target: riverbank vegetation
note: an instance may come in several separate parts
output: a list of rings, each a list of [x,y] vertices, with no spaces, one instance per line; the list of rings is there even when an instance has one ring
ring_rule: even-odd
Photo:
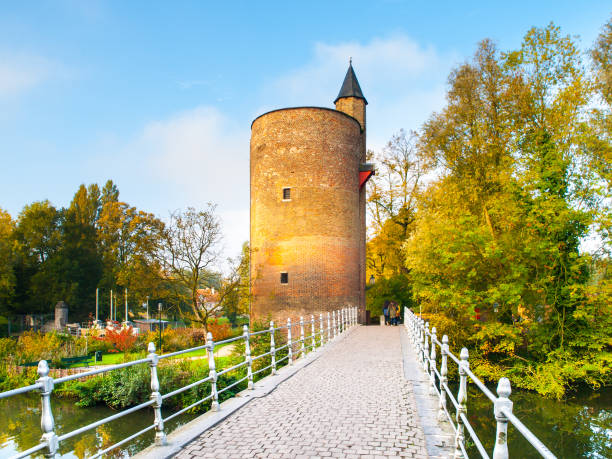
[[[397,134],[380,154],[370,153],[378,168],[368,199],[373,220],[372,237],[368,244],[368,274],[380,279],[407,278],[404,289],[396,286],[396,296],[410,290],[413,298],[404,304],[416,306],[439,332],[450,337],[452,350],[469,347],[471,368],[480,376],[493,382],[506,375],[516,385],[557,399],[581,384],[596,388],[612,384],[612,160],[612,22],[607,22],[592,49],[582,53],[576,38],[566,36],[555,24],[529,30],[518,49],[500,50],[490,39],[480,42],[472,59],[456,67],[449,76],[445,107],[432,115],[418,132]],[[376,285],[368,291],[369,303],[376,308]]]
[[[103,405],[119,410],[145,402],[150,398],[151,371],[147,364],[140,364],[81,379],[73,380],[56,386],[54,392],[55,396],[74,400],[76,405],[80,407]],[[158,376],[162,393],[167,393],[209,377],[209,367],[206,353],[197,355],[185,354],[178,357],[161,360],[158,365]],[[205,344],[201,329],[164,330],[162,336],[163,352],[167,353]],[[3,353],[0,358],[9,360],[11,354],[22,358],[43,342],[61,342],[61,338],[52,333],[44,334],[32,333],[16,342],[11,339],[0,340],[0,344],[14,343],[0,349]],[[3,365],[0,369],[0,391],[7,390],[34,383],[38,377],[35,368],[19,368],[14,365]],[[211,395],[211,383],[206,382],[164,401],[164,407],[171,409],[181,409]],[[246,376],[246,367],[242,366],[218,377],[218,391],[237,383],[218,397],[220,401],[226,400],[246,388],[247,381],[236,382]],[[217,371],[245,361],[244,341],[237,340],[228,355],[215,357]],[[144,348],[151,341],[155,342],[157,334],[141,336],[124,355],[126,362],[143,358],[148,354]],[[270,351],[270,338],[267,333],[250,337],[251,356],[257,356]],[[271,356],[266,356],[253,361],[254,382],[270,374]],[[219,331],[217,341],[241,334],[242,330],[237,328],[224,335]],[[209,401],[201,404],[190,411],[194,413],[206,411],[211,406]],[[275,338],[278,348],[284,343],[284,337],[280,331],[276,331]],[[276,353],[277,361],[287,356],[287,348]],[[267,329],[265,325],[255,324],[254,331]],[[54,352],[62,353],[62,346],[55,345]],[[286,358],[278,367],[286,365]],[[222,346],[214,349],[216,354]]]
[[[134,336],[129,328],[119,332],[109,333],[102,337],[92,336],[76,337],[55,332],[46,333],[38,332],[27,332],[16,338],[0,338],[0,392],[35,383],[37,377],[36,364],[41,360],[47,360],[52,368],[71,368],[79,366],[86,366],[84,362],[74,363],[64,360],[76,357],[88,356],[87,365],[112,365],[146,357],[148,342],[154,342],[159,348],[160,336],[156,331]],[[157,353],[167,353],[203,345],[206,341],[206,333],[203,329],[191,328],[166,328],[161,335],[162,348]],[[239,327],[232,328],[229,323],[210,322],[209,328],[216,341],[239,335],[243,330]],[[205,358],[205,351],[195,351],[182,357],[185,358]],[[99,362],[94,362],[94,355],[97,351],[101,352],[103,359]]]
[[[164,317],[207,328],[208,321],[224,311],[231,320],[248,311],[248,286],[242,285],[246,282],[247,248],[237,258],[228,260],[224,275],[220,270],[224,262],[219,249],[222,238],[221,225],[214,204],[209,204],[202,210],[191,208],[173,212],[167,222],[120,200],[118,187],[110,179],[101,189],[98,184],[80,185],[68,207],[58,209],[46,199],[26,205],[16,219],[0,208],[0,337],[10,332],[9,320],[20,321],[29,316],[53,313],[56,303],[63,300],[69,307],[69,322],[86,322],[95,318],[96,294],[99,302],[99,319],[130,320],[141,317],[151,304],[151,312],[157,311],[157,304],[162,302]],[[129,300],[129,311],[127,319],[122,305]],[[111,318],[110,304],[116,309]]]

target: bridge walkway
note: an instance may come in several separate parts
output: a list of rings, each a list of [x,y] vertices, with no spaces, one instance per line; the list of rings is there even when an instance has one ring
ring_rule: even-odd
[[[188,444],[175,457],[183,459],[192,458],[304,458],[318,457],[363,458],[389,457],[426,458],[425,438],[419,419],[411,382],[404,377],[400,336],[401,326],[391,327],[357,327],[311,363],[264,397],[255,399]]]

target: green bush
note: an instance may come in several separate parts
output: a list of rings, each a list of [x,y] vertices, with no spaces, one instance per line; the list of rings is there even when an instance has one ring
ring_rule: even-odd
[[[150,396],[150,381],[151,375],[149,365],[141,364],[130,367],[113,371],[82,381],[73,381],[62,385],[57,388],[57,395],[65,397],[76,398],[76,406],[85,407],[100,405],[106,405],[116,410],[124,409],[147,401]],[[192,361],[184,360],[159,362],[158,371],[158,377],[162,393],[167,393],[208,377],[209,371],[206,359]],[[205,382],[191,389],[164,400],[163,406],[178,409],[188,406],[208,396],[212,390],[209,382]],[[218,388],[221,389],[233,383],[245,375],[246,371],[237,370],[231,375],[222,375],[218,380]],[[230,398],[238,392],[246,387],[246,383],[242,383],[220,395],[220,401]],[[210,408],[210,400],[196,407],[191,411],[196,412],[205,411]]]
[[[411,307],[413,304],[412,292],[409,280],[405,275],[397,275],[388,279],[384,278],[378,279],[375,284],[367,289],[366,294],[366,301],[367,309],[370,311],[371,317],[381,316],[385,301],[396,301],[401,308],[406,307]]]

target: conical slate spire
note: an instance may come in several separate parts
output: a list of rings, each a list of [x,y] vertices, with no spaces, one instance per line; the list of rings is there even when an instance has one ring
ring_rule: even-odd
[[[349,97],[353,97],[363,99],[367,106],[367,101],[364,96],[361,89],[352,65],[352,58],[349,62],[349,66],[343,83],[339,93],[337,97],[334,102],[335,104],[340,98]]]

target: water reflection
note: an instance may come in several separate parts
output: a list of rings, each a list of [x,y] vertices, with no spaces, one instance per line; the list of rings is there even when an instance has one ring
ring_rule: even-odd
[[[17,452],[25,450],[39,443],[41,437],[40,420],[40,398],[32,393],[0,400],[0,459],[8,458]],[[60,457],[71,458],[85,458],[152,424],[154,416],[152,409],[148,407],[60,443]],[[108,407],[79,408],[74,406],[74,401],[56,398],[51,401],[56,425],[56,433],[60,435],[116,413]],[[152,444],[155,433],[151,431],[109,453],[106,457],[128,457]],[[185,414],[164,424],[168,432],[193,419],[196,415]],[[166,412],[164,417],[171,413]]]
[[[525,392],[514,392],[511,397],[514,402],[514,413],[561,459],[603,459],[612,458],[612,387],[595,393],[584,394],[562,402],[542,398],[536,394]],[[31,394],[0,400],[0,459],[4,459],[38,444],[41,436],[40,423],[40,400],[38,396]],[[152,424],[154,414],[149,407],[61,443],[60,448],[61,457],[85,458]],[[116,413],[107,407],[77,408],[72,401],[54,398],[52,402],[57,434],[61,435],[95,421]],[[474,387],[470,387],[468,398],[468,418],[490,454],[493,449],[495,426],[492,403]],[[532,459],[540,457],[519,432],[509,428],[509,450],[511,458]],[[129,457],[153,443],[154,432],[148,432],[111,453],[108,457]],[[165,424],[167,433],[192,419],[197,415],[183,415]],[[480,457],[473,446],[468,452],[472,458]]]
[[[578,395],[565,401],[558,401],[543,398],[536,394],[528,392],[513,392],[510,399],[514,402],[513,413],[560,459],[580,459],[584,458],[601,459],[612,459],[612,387],[594,393]],[[468,415],[470,422],[489,453],[493,450],[496,423],[494,419],[492,403],[479,391],[472,387],[469,392]],[[510,457],[529,459],[541,457],[519,432],[509,426],[509,449]],[[481,457],[473,446],[467,453],[472,457]]]

